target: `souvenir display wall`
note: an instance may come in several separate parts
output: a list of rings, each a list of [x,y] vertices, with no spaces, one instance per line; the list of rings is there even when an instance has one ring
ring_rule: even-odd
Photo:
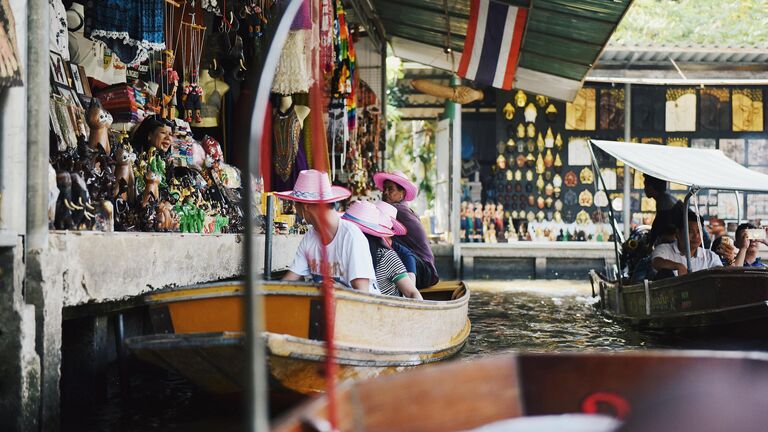
[[[233,165],[238,149],[233,148],[233,132],[245,126],[236,124],[239,95],[252,92],[260,77],[248,69],[266,54],[268,27],[279,21],[285,3],[271,0],[241,0],[229,2],[160,1],[156,2],[99,0],[73,4],[67,11],[61,0],[51,0],[51,85],[50,112],[51,146],[50,219],[52,228],[69,230],[170,231],[209,233],[242,231],[241,189],[251,183],[256,192],[291,189],[300,169],[315,168],[333,172],[335,181],[360,193],[371,186],[370,176],[376,168],[381,123],[379,104],[374,93],[356,76],[354,39],[359,32],[347,26],[341,0],[306,0],[293,22],[276,71],[270,117],[265,122],[266,141],[262,143],[262,177],[248,183]],[[289,216],[276,225],[288,232],[302,229]]]
[[[588,138],[623,141],[625,102],[624,88],[605,86],[584,86],[572,103],[563,103],[519,91],[497,92],[496,134],[497,140],[495,160],[480,160],[483,185],[482,202],[469,202],[462,205],[462,227],[465,241],[566,240],[608,240],[612,237],[608,217],[608,205],[612,206],[618,222],[623,222],[624,165],[596,148],[595,153],[606,188],[596,187],[598,178],[592,167]],[[736,161],[758,171],[768,172],[768,138],[764,130],[765,115],[762,104],[767,90],[762,87],[743,88],[735,87],[700,88],[632,86],[632,142],[664,145],[719,149]],[[735,219],[740,205],[742,218],[758,219],[768,217],[768,195],[748,193],[738,204],[734,194],[703,191],[692,200],[705,218]],[[655,212],[655,202],[643,196],[643,175],[631,169],[631,220],[633,224],[651,224]],[[682,199],[686,188],[671,183],[670,190]],[[503,217],[489,217],[498,214],[502,206]]]

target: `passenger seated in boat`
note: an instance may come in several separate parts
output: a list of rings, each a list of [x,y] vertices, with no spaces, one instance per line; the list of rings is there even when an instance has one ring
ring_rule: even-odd
[[[670,270],[674,276],[680,276],[688,273],[685,252],[684,233],[682,228],[678,228],[677,233],[677,238],[675,242],[663,244],[658,244],[651,255],[651,263],[653,268],[658,272],[657,279],[670,276],[669,274]],[[688,231],[691,254],[691,272],[722,266],[720,257],[713,252],[702,247],[701,232],[701,228],[698,221],[698,216],[693,212],[689,210],[687,215],[688,221]]]
[[[720,258],[723,266],[730,266],[734,264],[736,256],[736,251],[733,240],[732,238],[726,235],[721,235],[713,241],[711,250],[717,254]]]
[[[414,281],[409,278],[402,262],[395,251],[390,248],[388,240],[394,235],[392,229],[385,226],[382,222],[390,224],[388,218],[382,214],[374,205],[366,201],[357,201],[352,204],[342,218],[357,225],[366,237],[368,242],[370,254],[374,264],[378,287],[382,294],[387,295],[417,299],[423,299],[416,287]]]
[[[395,236],[403,236],[407,234],[407,230],[403,224],[396,219],[397,213],[397,209],[393,206],[383,201],[378,201],[374,204],[380,212],[389,220],[389,224],[384,225],[393,230]],[[398,242],[390,242],[392,248],[398,255],[405,267],[408,275],[415,283],[417,267],[416,260],[416,256],[412,250]]]
[[[367,239],[354,223],[340,219],[332,203],[348,198],[352,193],[343,187],[331,186],[327,173],[315,170],[304,170],[300,172],[293,190],[275,193],[279,198],[296,201],[296,212],[313,226],[305,235],[298,248],[292,265],[282,280],[294,281],[310,275],[316,283],[322,281],[321,262],[321,240],[326,244],[327,256],[333,279],[340,284],[365,292],[379,293],[376,281],[376,276],[368,248]]]
[[[415,200],[418,188],[407,177],[404,173],[398,171],[390,173],[381,172],[374,175],[374,183],[382,192],[382,199],[397,209],[396,219],[404,225],[407,230],[407,234],[394,236],[393,242],[401,244],[412,250],[416,257],[416,285],[419,290],[434,285],[440,280],[434,264],[434,257],[424,229],[419,218],[404,202]]]
[[[760,257],[758,256],[760,244],[768,245],[768,240],[764,237],[760,239],[751,239],[748,230],[757,229],[756,225],[749,223],[745,223],[738,226],[736,232],[736,245],[739,249],[736,255],[734,265],[738,267],[754,267],[765,268],[766,264],[762,262]]]

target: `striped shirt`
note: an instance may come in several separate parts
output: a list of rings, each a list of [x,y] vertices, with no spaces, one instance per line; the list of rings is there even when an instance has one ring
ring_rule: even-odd
[[[377,253],[375,271],[379,289],[383,295],[387,295],[403,297],[396,285],[396,282],[408,276],[405,267],[395,251],[387,248],[378,248]]]

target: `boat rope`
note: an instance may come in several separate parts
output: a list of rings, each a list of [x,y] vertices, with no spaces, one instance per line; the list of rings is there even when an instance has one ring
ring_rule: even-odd
[[[334,338],[335,320],[334,281],[332,277],[330,265],[328,260],[327,247],[331,240],[327,231],[328,223],[327,214],[322,211],[319,222],[322,227],[318,227],[317,231],[320,235],[321,243],[321,262],[320,267],[322,278],[321,287],[321,291],[323,298],[323,315],[325,327],[326,352],[325,363],[326,395],[328,402],[328,419],[331,427],[331,431],[337,431],[338,420],[337,416],[336,393],[336,379],[338,366],[335,359],[335,342]]]

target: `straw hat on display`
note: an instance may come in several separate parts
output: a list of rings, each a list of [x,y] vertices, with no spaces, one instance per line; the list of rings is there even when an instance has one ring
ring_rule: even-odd
[[[399,236],[406,235],[407,231],[406,227],[396,219],[397,213],[397,209],[393,206],[383,201],[377,201],[375,204],[376,208],[381,212],[385,219],[385,222],[381,224],[388,228],[392,229],[394,235]]]
[[[393,182],[405,189],[405,194],[404,201],[412,201],[416,197],[418,190],[417,186],[409,180],[407,176],[400,171],[388,172],[381,172],[374,175],[374,182],[377,188],[383,191],[384,189],[384,182],[388,180]]]
[[[306,203],[333,203],[347,198],[352,194],[348,189],[338,186],[332,186],[327,173],[312,169],[300,171],[294,187],[292,191],[274,192],[279,198]]]
[[[349,209],[342,215],[342,219],[355,223],[364,233],[379,237],[390,237],[395,234],[392,230],[380,224],[385,219],[378,209],[372,203],[365,201],[356,201],[350,205]]]

